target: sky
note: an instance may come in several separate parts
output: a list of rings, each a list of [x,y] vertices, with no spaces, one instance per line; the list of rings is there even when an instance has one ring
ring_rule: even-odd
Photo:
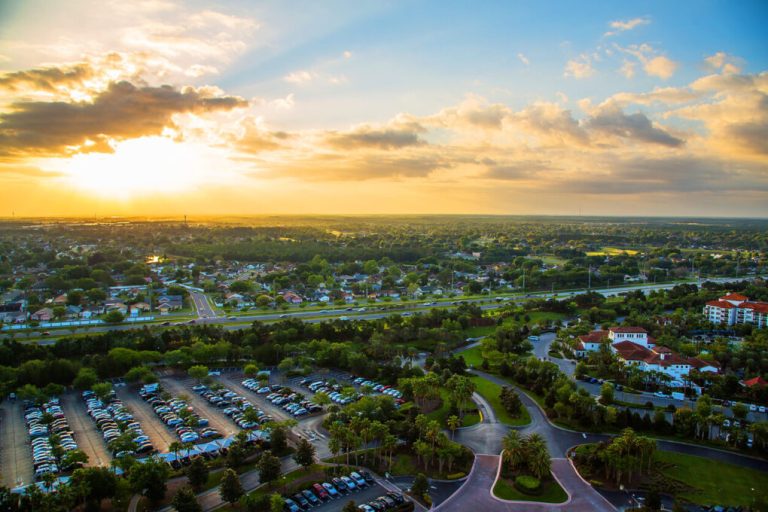
[[[0,0],[0,217],[31,216],[334,214],[541,214],[562,215],[768,217],[768,3],[761,1],[560,2],[336,1],[23,0]]]

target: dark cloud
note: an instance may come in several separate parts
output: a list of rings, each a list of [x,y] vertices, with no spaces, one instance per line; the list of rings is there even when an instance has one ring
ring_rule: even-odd
[[[363,181],[387,178],[425,178],[438,169],[453,167],[453,163],[434,155],[417,155],[400,157],[385,155],[370,155],[349,158],[347,155],[327,154],[312,156],[303,161],[297,161],[281,165],[272,165],[269,170],[260,171],[253,175],[262,178],[274,178],[293,177],[308,181]]]
[[[759,155],[768,155],[768,121],[735,124],[726,128],[727,134],[737,143],[752,152]]]
[[[662,158],[637,158],[604,163],[610,171],[605,175],[583,174],[577,179],[561,182],[558,186],[569,192],[589,194],[612,194],[669,193],[677,194],[689,192],[700,192],[753,191],[768,192],[768,166],[756,164],[737,164],[693,157]]]
[[[176,89],[170,86],[152,87],[138,87],[128,82],[123,81],[110,84],[108,89],[95,96],[92,102],[48,102],[26,101],[12,103],[7,112],[0,114],[0,156],[57,155],[72,152],[71,147],[83,146],[88,151],[87,143],[91,143],[90,150],[106,151],[110,148],[106,142],[111,139],[118,140],[161,134],[164,128],[173,126],[172,115],[179,113],[190,113],[201,114],[245,106],[247,101],[233,96],[213,97],[205,91],[192,88]]]
[[[332,132],[326,136],[327,143],[333,147],[339,149],[349,149],[374,148],[388,150],[421,145],[425,142],[419,138],[419,131],[424,131],[418,127],[409,126],[405,128],[397,128],[375,129],[368,127],[364,127],[353,131],[345,132]]]
[[[485,159],[480,163],[486,164],[486,169],[480,176],[484,178],[499,180],[519,180],[531,178],[542,172],[550,171],[553,168],[546,162],[532,160],[501,164],[489,159]]]
[[[65,67],[50,67],[19,71],[0,75],[0,88],[12,90],[21,90],[30,89],[42,91],[53,91],[62,86],[70,86],[79,84],[95,76],[94,69],[88,64],[82,63],[73,66]]]
[[[643,113],[626,114],[619,108],[614,106],[602,109],[599,113],[587,121],[586,127],[595,131],[629,139],[672,147],[677,147],[683,145],[684,141],[673,136],[661,129],[654,126],[652,122]]]

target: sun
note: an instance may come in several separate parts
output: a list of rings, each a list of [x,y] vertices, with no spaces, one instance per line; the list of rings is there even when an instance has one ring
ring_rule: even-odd
[[[177,142],[169,138],[157,136],[139,138],[116,143],[114,153],[95,153],[79,154],[67,159],[60,159],[54,167],[61,172],[64,181],[75,188],[103,198],[124,199],[157,194],[175,194],[193,189],[205,182],[214,180],[215,171],[222,163],[210,149],[202,145],[185,142]]]

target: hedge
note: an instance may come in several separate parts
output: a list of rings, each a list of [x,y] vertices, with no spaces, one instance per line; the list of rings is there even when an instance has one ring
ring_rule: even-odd
[[[515,478],[514,486],[521,492],[525,494],[537,494],[541,488],[541,484],[540,480],[534,477],[526,475],[520,475]]]

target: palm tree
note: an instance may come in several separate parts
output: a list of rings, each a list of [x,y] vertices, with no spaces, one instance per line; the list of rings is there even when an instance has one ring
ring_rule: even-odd
[[[515,470],[521,466],[525,460],[525,452],[523,443],[519,431],[513,429],[507,432],[502,441],[503,445],[503,458],[508,463],[511,470]]]
[[[455,415],[452,415],[448,417],[447,421],[447,425],[449,429],[451,432],[451,439],[453,440],[455,432],[456,429],[460,426],[460,422],[459,418]]]
[[[169,451],[174,454],[174,458],[178,459],[178,455],[179,453],[183,448],[183,447],[182,443],[178,441],[173,441],[175,442],[170,443],[168,447]]]

